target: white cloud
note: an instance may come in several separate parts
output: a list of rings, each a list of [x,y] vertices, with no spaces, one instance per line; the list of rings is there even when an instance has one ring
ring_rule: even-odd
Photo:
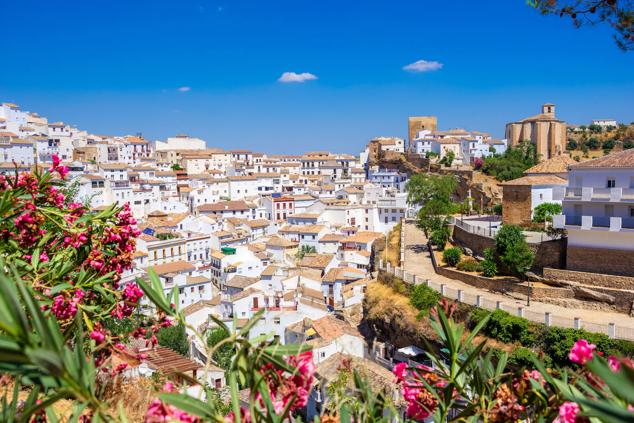
[[[191,91],[191,87],[187,86],[181,86],[183,87],[179,87],[178,90],[180,92],[187,92]]]
[[[440,69],[444,66],[442,63],[435,61],[418,60],[418,61],[407,65],[403,67],[403,70],[416,73],[429,72],[435,71]]]
[[[318,79],[316,75],[306,72],[301,73],[289,72],[284,72],[278,80],[279,82],[286,83],[302,83],[306,81]]]

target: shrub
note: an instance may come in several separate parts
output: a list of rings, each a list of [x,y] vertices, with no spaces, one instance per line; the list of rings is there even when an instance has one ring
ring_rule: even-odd
[[[552,216],[554,215],[561,214],[562,210],[561,204],[555,203],[542,203],[534,209],[533,221],[541,223],[545,221],[552,221]]]
[[[468,258],[470,259],[465,259],[459,262],[456,267],[459,270],[469,272],[477,272],[481,271],[481,267],[479,262],[472,258]]]
[[[438,304],[441,298],[440,294],[434,290],[423,284],[420,284],[413,287],[410,294],[410,301],[413,306],[417,309],[426,314],[431,308]]]
[[[510,147],[501,155],[493,155],[486,158],[482,167],[482,171],[486,174],[490,175],[501,181],[505,181],[518,178],[522,176],[524,171],[537,163],[535,147],[528,141],[524,141],[516,147]]]
[[[497,275],[498,271],[493,251],[491,248],[486,248],[484,254],[485,260],[480,262],[481,271],[485,277],[493,277]]]
[[[503,205],[501,204],[495,204],[492,209],[495,214],[499,216],[501,216],[503,212]]]
[[[496,252],[500,260],[511,273],[519,277],[523,276],[526,271],[532,266],[534,256],[530,249],[520,228],[514,225],[503,225],[495,237]]]
[[[573,139],[569,139],[567,145],[567,149],[570,150],[576,150],[578,147],[578,143]]]
[[[537,353],[530,349],[525,347],[518,347],[509,355],[507,365],[512,368],[518,369],[525,368],[533,368],[535,360],[539,360],[539,357]],[[551,361],[548,356],[543,356],[541,360],[547,367],[552,365]]]
[[[184,325],[177,325],[161,328],[156,334],[159,345],[166,347],[182,355],[187,356],[189,355],[189,342]]]
[[[491,315],[490,319],[484,327],[483,332],[488,336],[506,343],[515,342],[520,342],[524,345],[532,345],[535,339],[529,331],[529,324],[527,320],[521,317],[513,316],[502,310],[495,310]],[[471,320],[476,324],[486,316],[488,312],[484,310],[478,310],[472,314]]]
[[[452,247],[447,249],[443,252],[443,258],[444,262],[450,266],[455,266],[460,262],[462,255],[462,253],[460,249],[456,247]]]
[[[441,227],[433,230],[430,236],[430,241],[441,251],[443,251],[448,240],[449,240],[450,234],[449,228],[446,226],[441,226]]]

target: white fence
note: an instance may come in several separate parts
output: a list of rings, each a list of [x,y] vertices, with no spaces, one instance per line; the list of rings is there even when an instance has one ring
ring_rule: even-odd
[[[379,260],[379,269],[391,274],[410,284],[424,284],[438,292],[444,297],[474,306],[491,310],[501,309],[511,314],[519,316],[531,321],[544,324],[548,326],[554,326],[566,328],[584,329],[590,332],[606,334],[611,338],[634,341],[634,328],[619,326],[615,323],[601,324],[582,321],[582,319],[559,316],[549,312],[535,312],[528,307],[520,306],[490,299],[484,294],[477,295],[434,282],[429,279],[424,279],[399,267],[394,268],[388,263]]]

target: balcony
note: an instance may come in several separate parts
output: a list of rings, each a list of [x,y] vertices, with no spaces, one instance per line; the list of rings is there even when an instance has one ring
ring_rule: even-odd
[[[625,188],[619,187],[609,188],[587,187],[568,187],[566,189],[564,199],[569,200],[594,201],[603,202],[611,202],[634,201],[634,188]]]
[[[597,216],[584,216],[562,215],[555,215],[553,218],[553,226],[558,229],[563,229],[572,226],[576,226],[583,230],[593,230],[591,229],[608,230],[614,232],[622,231],[623,229],[634,230],[634,217],[619,217]]]

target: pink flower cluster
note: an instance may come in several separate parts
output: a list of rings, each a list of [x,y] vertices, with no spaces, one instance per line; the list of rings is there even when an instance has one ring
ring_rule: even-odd
[[[423,385],[423,380],[432,387],[442,387],[446,383],[441,379],[426,366],[420,366],[414,371],[409,370],[406,363],[399,363],[394,367],[393,372],[396,375],[397,381],[401,386],[401,392],[408,405],[406,411],[407,416],[415,420],[423,420],[433,414],[437,406],[437,400],[429,390]]]
[[[579,339],[574,345],[569,353],[568,357],[571,362],[583,365],[592,360],[594,352],[596,349],[596,345],[590,344],[587,340],[583,339]]]
[[[71,299],[67,299],[62,295],[57,295],[54,299],[51,308],[52,313],[56,316],[58,320],[63,321],[68,320],[74,317],[78,309],[78,305],[82,300],[84,298],[85,294],[81,289],[77,289]]]
[[[113,316],[119,319],[130,316],[138,304],[139,301],[143,295],[143,291],[134,283],[128,283],[122,291],[121,302],[117,303],[116,307],[112,312]]]
[[[192,416],[185,412],[173,406],[164,403],[158,399],[153,399],[148,408],[145,418],[145,423],[161,423],[174,422],[195,423],[199,422],[199,418],[195,416]],[[174,392],[175,388],[171,382],[167,382],[163,387],[163,392]]]
[[[274,406],[276,413],[281,413],[286,407],[289,402],[292,402],[289,408],[290,412],[303,407],[307,404],[310,391],[314,378],[315,368],[312,351],[308,351],[295,356],[291,356],[287,358],[287,363],[292,367],[296,369],[295,373],[289,374],[270,363],[262,367],[261,371],[267,383],[271,396],[271,400]],[[264,406],[263,399],[256,395],[256,399]]]
[[[133,253],[135,250],[135,238],[141,234],[136,225],[136,221],[133,217],[127,202],[120,211],[115,215],[116,221],[115,225],[110,227],[106,227],[103,234],[94,242],[94,246],[85,262],[84,263],[101,274],[114,273],[115,284],[120,278],[120,274],[124,271],[130,268],[133,258]]]
[[[53,155],[52,157],[53,165],[49,170],[50,173],[57,172],[59,175],[61,179],[66,179],[65,178],[69,171],[68,167],[63,165],[60,165],[61,161],[57,155]]]
[[[552,423],[576,423],[582,421],[578,417],[579,411],[580,413],[580,408],[578,404],[573,402],[565,402],[560,406],[559,411],[559,416]]]

